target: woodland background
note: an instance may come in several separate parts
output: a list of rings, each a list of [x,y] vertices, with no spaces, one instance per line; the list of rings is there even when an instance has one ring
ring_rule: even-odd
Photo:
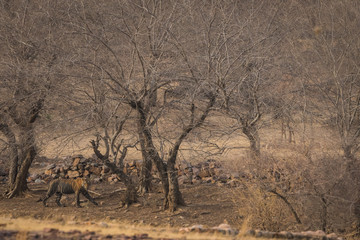
[[[175,210],[184,203],[177,180],[176,169],[179,163],[193,164],[208,158],[220,160],[232,170],[244,172],[252,178],[238,194],[239,208],[253,226],[269,230],[288,229],[304,229],[308,226],[314,226],[327,232],[357,232],[360,224],[360,168],[359,164],[360,120],[360,2],[355,0],[328,1],[322,0],[255,1],[120,0],[116,1],[46,0],[2,0],[0,4],[0,136],[1,160],[9,170],[7,197],[12,198],[20,195],[27,190],[26,177],[33,161],[40,155],[53,158],[74,154],[97,155],[127,184],[130,204],[132,194],[144,194],[151,190],[151,169],[156,168],[159,173],[164,193],[164,209]],[[123,172],[124,162],[142,158],[143,166],[140,179],[133,180]],[[296,223],[287,220],[296,217]]]

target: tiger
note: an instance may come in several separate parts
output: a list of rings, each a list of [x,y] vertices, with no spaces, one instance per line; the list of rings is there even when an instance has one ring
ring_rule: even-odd
[[[53,180],[50,182],[46,196],[42,199],[38,200],[43,202],[44,206],[47,207],[46,201],[53,195],[56,194],[56,201],[57,205],[61,207],[63,206],[60,202],[61,198],[63,194],[71,194],[75,193],[76,199],[76,206],[80,208],[81,207],[80,202],[80,193],[83,195],[95,205],[99,204],[92,198],[88,192],[89,183],[87,179],[83,178],[77,178],[75,179],[57,179]]]

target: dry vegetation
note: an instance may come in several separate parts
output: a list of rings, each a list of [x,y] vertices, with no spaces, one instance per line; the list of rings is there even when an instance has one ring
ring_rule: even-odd
[[[360,236],[360,70],[360,5],[358,1],[347,0],[335,1],[302,1],[298,0],[280,1],[177,1],[145,0],[97,1],[64,0],[54,1],[5,0],[0,2],[0,157],[2,163],[3,185],[2,212],[17,215],[17,210],[6,209],[6,204],[24,202],[22,195],[33,188],[27,178],[42,156],[56,163],[65,157],[80,154],[98,159],[112,171],[123,184],[125,196],[136,194],[139,199],[145,196],[147,211],[138,213],[152,217],[151,210],[160,208],[167,217],[161,220],[182,217],[177,226],[181,226],[192,219],[194,208],[185,204],[196,191],[204,197],[201,203],[192,198],[191,203],[201,207],[207,207],[206,186],[186,187],[178,182],[178,168],[186,166],[187,171],[200,162],[213,159],[221,163],[225,172],[232,175],[236,184],[223,195],[215,209],[224,201],[233,203],[223,215],[216,213],[219,219],[210,223],[221,224],[218,220],[232,213],[233,224],[271,231],[293,231],[320,230],[355,239]],[[135,160],[142,162],[138,177],[129,176],[124,165]],[[126,209],[104,211],[109,215],[126,214]],[[154,171],[160,183],[155,195],[153,189]],[[124,205],[131,205],[133,200],[122,196]],[[120,195],[110,200],[120,205]],[[129,213],[137,212],[136,206]]]

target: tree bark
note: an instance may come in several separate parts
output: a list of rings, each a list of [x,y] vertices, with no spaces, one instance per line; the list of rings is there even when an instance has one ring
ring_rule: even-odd
[[[8,194],[8,198],[10,198],[22,195],[26,190],[28,190],[26,178],[30,167],[36,155],[36,151],[34,146],[30,146],[25,157],[18,173],[16,179],[14,186],[10,192]]]
[[[167,173],[169,184],[169,191],[167,197],[166,195],[168,207],[171,212],[176,210],[178,206],[184,206],[185,202],[183,198],[179,188],[177,170],[176,172],[175,165],[176,161],[178,152],[181,144],[188,134],[194,129],[200,126],[205,120],[209,113],[211,108],[215,103],[215,97],[211,96],[208,104],[206,108],[199,119],[195,120],[195,106],[196,105],[192,104],[191,109],[191,114],[189,123],[183,130],[170,152],[168,161],[167,162]]]
[[[35,144],[34,130],[32,125],[33,121],[30,121],[29,123],[19,126],[23,129],[21,131],[20,148],[22,149],[22,153],[19,158],[20,162],[20,168],[17,172],[15,182],[13,186],[8,194],[9,199],[10,198],[22,195],[24,191],[28,190],[26,178],[30,167],[33,161],[37,154]]]
[[[254,127],[250,126],[246,126],[242,128],[243,133],[245,134],[248,139],[250,143],[250,157],[253,158],[259,158],[260,156],[260,139],[257,131]]]
[[[15,134],[13,133],[7,124],[0,124],[0,130],[5,136],[7,138],[10,150],[10,167],[9,174],[8,187],[8,191],[6,192],[10,192],[12,188],[13,189],[15,182],[17,174],[18,168],[18,149],[17,147]]]
[[[178,182],[178,176],[177,172],[175,168],[175,161],[169,161],[167,166],[167,170],[169,185],[169,191],[167,196],[167,206],[169,210],[169,211],[174,212],[177,208],[179,206],[184,206],[185,202],[181,193],[180,190]]]
[[[141,125],[139,124],[138,128],[138,132],[140,141],[141,152],[142,154],[143,162],[140,175],[139,192],[140,194],[144,194],[150,191],[151,189],[152,173],[151,175],[152,165],[152,161],[148,154],[146,150],[145,141],[145,139]]]
[[[159,172],[162,184],[164,194],[167,196],[169,189],[169,184],[167,174],[167,167],[157,152],[153,142],[152,135],[147,125],[147,118],[145,110],[144,110],[142,102],[138,101],[139,102],[131,102],[131,106],[138,111],[138,121],[139,133],[140,143],[142,142],[144,143],[140,145],[145,149],[142,149],[143,157],[145,156],[144,161],[148,160],[152,160],[156,167]],[[165,197],[163,205],[164,209],[166,209],[168,205],[167,198]],[[151,169],[144,169],[141,174],[146,174],[151,173]],[[143,168],[151,165],[149,164],[143,164]],[[146,176],[142,176],[143,179],[146,179]],[[144,183],[149,183],[149,181],[144,181]],[[142,186],[145,187],[147,186]]]

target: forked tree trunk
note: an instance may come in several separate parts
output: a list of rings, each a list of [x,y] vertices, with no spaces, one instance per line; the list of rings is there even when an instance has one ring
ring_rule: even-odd
[[[17,172],[15,181],[13,185],[8,194],[9,198],[22,195],[24,191],[28,190],[26,178],[30,167],[37,153],[35,146],[35,138],[33,134],[33,127],[31,123],[30,123],[22,127],[21,136],[21,142],[20,146],[23,152],[20,156],[20,164],[19,169],[15,171]],[[14,162],[13,165],[17,165]]]
[[[35,144],[34,127],[34,123],[38,117],[44,102],[44,98],[40,98],[29,107],[24,115],[18,113],[16,104],[8,108],[8,114],[20,131],[20,136],[17,142],[14,133],[6,123],[0,123],[0,131],[2,131],[7,138],[11,149],[11,156],[12,154],[9,182],[9,188],[7,193],[7,197],[10,198],[22,195],[28,188],[26,179],[31,165],[37,154]]]
[[[178,152],[183,141],[191,131],[197,128],[202,125],[209,113],[211,108],[215,103],[215,97],[211,96],[208,104],[206,108],[202,114],[201,117],[196,120],[195,117],[195,106],[196,105],[192,104],[191,109],[191,113],[190,120],[187,126],[183,130],[170,152],[168,161],[167,162],[167,173],[169,184],[169,188],[168,195],[164,197],[167,199],[168,209],[172,212],[176,210],[178,206],[184,206],[185,202],[179,188],[178,179],[178,175],[175,166],[176,161]]]
[[[15,183],[13,187],[9,193],[8,192],[8,197],[10,198],[22,195],[26,190],[28,190],[27,184],[27,180],[26,180],[29,169],[36,155],[36,151],[34,146],[31,146],[27,151],[25,158],[22,163],[19,171],[16,177]]]
[[[141,143],[143,157],[145,162],[148,160],[154,163],[160,175],[161,180],[164,194],[168,196],[169,186],[167,174],[167,167],[157,152],[153,142],[152,135],[147,125],[147,118],[146,113],[141,102],[131,103],[132,107],[137,110],[138,114],[138,123],[140,143]],[[150,164],[143,164],[142,174],[151,174],[151,168],[147,168],[151,165]],[[150,177],[142,176],[143,180],[144,178],[143,184],[150,184],[150,182]],[[167,197],[165,196],[163,206],[165,210],[168,206],[167,201]],[[143,190],[146,186],[142,186]]]

